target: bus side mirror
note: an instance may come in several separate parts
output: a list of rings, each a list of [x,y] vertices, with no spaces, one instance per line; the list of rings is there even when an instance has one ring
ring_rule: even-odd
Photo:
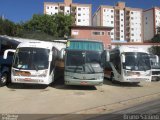
[[[159,58],[156,54],[156,63],[159,63]]]
[[[126,55],[122,54],[122,63],[125,63],[125,56]]]
[[[13,53],[17,51],[13,49],[8,49],[4,51],[3,59],[7,59],[8,53],[9,52],[13,52]]]
[[[105,50],[106,56],[106,62],[109,62],[110,60],[110,54],[108,50]]]
[[[65,49],[66,48],[62,48],[60,52],[60,56],[59,57],[60,59],[64,59]]]

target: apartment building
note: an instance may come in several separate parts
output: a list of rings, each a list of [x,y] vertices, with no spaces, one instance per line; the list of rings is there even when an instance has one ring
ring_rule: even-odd
[[[72,0],[64,0],[64,3],[58,2],[59,3],[49,2],[44,2],[44,14],[52,15],[60,13],[66,14],[70,14],[73,15],[75,23],[74,24],[74,25],[85,26],[90,26],[91,24],[92,6],[91,4],[84,4],[72,3]]]
[[[129,42],[143,42],[143,33],[142,28],[143,30],[142,17],[142,9],[136,8],[134,8],[126,7],[124,2],[118,2],[116,6],[107,6],[101,5],[98,9],[94,14],[93,17],[93,26],[101,26],[112,27],[114,28],[109,34],[111,38],[111,40],[114,40],[122,42],[126,41]]]
[[[156,35],[158,31],[157,30],[158,25],[160,28],[160,7],[158,8],[159,7],[155,7],[144,11],[143,12],[143,17],[144,23],[143,21],[144,31],[144,41],[148,41],[152,39],[154,36],[155,35]]]

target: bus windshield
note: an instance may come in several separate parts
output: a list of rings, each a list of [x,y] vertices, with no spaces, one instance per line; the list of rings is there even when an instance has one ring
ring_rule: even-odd
[[[133,52],[127,52],[122,54],[126,55],[125,56],[125,63],[123,63],[123,69],[138,71],[144,71],[149,70],[151,69],[149,55],[147,53],[143,53],[135,52],[137,53]]]
[[[48,69],[49,61],[48,63],[49,53],[49,49],[39,48],[35,48],[26,47],[22,48],[18,48],[16,51],[14,60],[13,65],[14,68],[22,69],[27,70],[39,70]]]
[[[94,69],[93,66],[102,67],[100,66],[101,64],[101,52],[91,51],[74,51],[68,50],[67,53],[66,66],[66,70],[68,71],[81,72],[93,72],[93,69]],[[90,68],[90,71],[86,70],[89,69],[89,68],[86,67],[91,67],[93,68]],[[97,71],[95,70],[94,70],[95,73]],[[98,71],[99,73],[99,68]]]

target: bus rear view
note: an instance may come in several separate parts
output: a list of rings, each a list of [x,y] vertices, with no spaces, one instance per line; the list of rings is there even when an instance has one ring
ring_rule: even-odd
[[[64,78],[66,86],[67,85],[102,85],[103,83],[104,76],[103,67],[103,56],[104,50],[103,43],[101,42],[92,41],[76,40],[69,40],[67,44],[67,48],[65,51],[65,74]]]

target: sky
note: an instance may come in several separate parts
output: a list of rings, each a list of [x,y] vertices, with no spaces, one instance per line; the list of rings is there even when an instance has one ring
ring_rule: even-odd
[[[64,2],[64,0],[0,0],[0,16],[3,15],[5,16],[5,18],[17,23],[22,22],[23,20],[23,22],[27,21],[31,19],[33,14],[43,14],[43,7],[44,7],[43,3],[46,2]],[[90,4],[92,4],[92,14],[97,10],[100,5],[105,5],[114,6],[118,1],[122,1],[125,2],[127,7],[140,8],[145,9],[143,10],[151,8],[155,6],[159,6],[160,8],[160,0],[72,0],[74,4],[75,3]]]

